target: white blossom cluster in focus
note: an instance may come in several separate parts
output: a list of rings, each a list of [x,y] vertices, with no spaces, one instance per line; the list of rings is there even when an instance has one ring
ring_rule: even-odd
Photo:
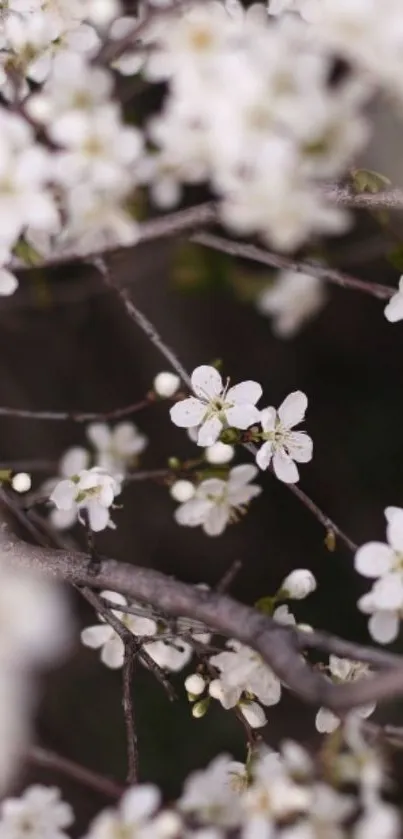
[[[193,654],[191,644],[179,637],[166,640],[158,637],[159,629],[157,621],[153,619],[141,605],[131,602],[130,607],[134,610],[134,614],[117,609],[112,610],[114,616],[120,620],[124,627],[132,633],[138,639],[145,639],[142,648],[158,666],[172,672],[178,671],[187,665]],[[101,649],[101,660],[108,668],[117,669],[122,667],[124,660],[124,645],[122,640],[113,628],[101,619],[101,623],[84,629],[81,634],[81,639],[84,645],[93,649]],[[127,599],[116,592],[104,591],[100,594],[110,603],[115,603],[119,606],[127,606]],[[197,632],[194,636],[201,644],[209,639],[209,635]]]

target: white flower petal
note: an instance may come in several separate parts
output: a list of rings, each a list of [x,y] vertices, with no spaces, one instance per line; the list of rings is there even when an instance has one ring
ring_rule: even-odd
[[[397,613],[392,611],[378,611],[373,614],[369,620],[368,627],[370,633],[373,639],[379,643],[384,644],[390,643],[396,639],[399,632],[399,619]]]
[[[102,451],[109,448],[111,441],[111,431],[106,423],[94,422],[89,425],[86,430],[86,435],[90,442],[98,449]]]
[[[266,432],[270,432],[275,430],[276,423],[277,417],[277,413],[274,407],[269,407],[260,411],[260,422],[264,431]]]
[[[93,626],[85,628],[81,633],[81,641],[86,646],[93,649],[97,649],[107,643],[114,635],[114,630],[107,624],[98,624]]]
[[[90,458],[89,452],[85,448],[77,446],[78,447],[72,447],[66,451],[60,461],[59,468],[60,472],[63,477],[71,477],[72,475],[76,475],[88,467]]]
[[[380,610],[391,610],[403,608],[403,584],[400,572],[394,572],[383,576],[375,582],[372,591],[373,602],[376,608]]]
[[[177,508],[174,514],[174,518],[179,525],[193,527],[203,524],[212,506],[212,502],[204,499],[194,498],[189,501],[182,504]]]
[[[121,802],[121,810],[125,822],[129,824],[140,824],[148,819],[156,810],[160,803],[160,793],[156,786],[149,784],[145,784],[129,789],[124,795]]]
[[[271,462],[273,451],[273,443],[270,441],[266,441],[260,448],[256,455],[256,462],[260,469],[264,470],[268,468]]]
[[[16,277],[11,272],[4,268],[0,268],[0,296],[8,296],[14,293],[18,286],[18,281]]]
[[[255,423],[260,423],[260,411],[252,405],[248,404],[240,404],[233,407],[226,409],[225,414],[229,426],[243,430]]]
[[[99,532],[105,529],[108,526],[110,519],[108,507],[104,507],[95,501],[87,504],[86,508],[88,512],[89,522],[90,529],[95,532]]]
[[[299,479],[299,472],[294,462],[283,449],[274,451],[273,462],[273,467],[276,477],[286,483],[297,483]]]
[[[229,520],[229,508],[225,505],[214,505],[206,517],[203,528],[206,534],[210,536],[217,536],[222,534]]]
[[[222,423],[217,416],[212,416],[205,422],[201,426],[199,430],[197,442],[199,446],[206,447],[213,445],[217,440],[221,432],[223,426]]]
[[[371,578],[376,578],[383,575],[389,571],[394,561],[394,553],[392,549],[384,543],[376,542],[370,542],[359,548],[356,553],[354,561],[355,569],[364,576]]]
[[[384,310],[384,314],[387,320],[392,323],[396,322],[403,319],[403,293],[399,291],[393,296],[386,306]]]
[[[289,454],[295,462],[304,463],[308,462],[312,459],[313,453],[313,440],[304,432],[291,432],[287,439],[287,449]]]
[[[221,393],[223,389],[222,377],[214,367],[206,365],[201,365],[194,370],[191,377],[192,387],[195,394],[201,399],[209,401],[218,397]]]
[[[243,486],[248,483],[255,478],[258,473],[256,467],[251,464],[241,464],[234,467],[230,470],[228,483],[230,488],[238,487]]]
[[[255,405],[262,395],[262,388],[260,384],[254,381],[247,380],[232,387],[227,392],[226,397],[226,401],[232,402],[238,404],[247,404]]]
[[[194,397],[190,397],[175,404],[170,410],[170,416],[173,423],[179,427],[190,428],[199,425],[202,421],[206,412],[206,407],[204,403]]]
[[[308,401],[306,395],[301,391],[296,391],[288,395],[278,410],[278,414],[282,424],[287,428],[291,428],[303,421],[306,412]]]
[[[390,517],[387,527],[387,535],[388,541],[394,550],[399,553],[403,552],[403,510],[399,511],[395,509],[394,513]]]
[[[321,707],[317,713],[315,720],[315,725],[317,730],[321,733],[331,733],[339,727],[340,723],[340,719],[336,716],[330,711],[323,707]]]
[[[114,636],[103,646],[101,654],[101,660],[105,665],[111,669],[118,669],[123,666],[124,656],[124,646],[122,640],[114,632]]]
[[[65,481],[60,481],[54,489],[50,496],[50,500],[61,510],[70,510],[73,505],[76,492],[76,486],[69,480],[63,480]]]

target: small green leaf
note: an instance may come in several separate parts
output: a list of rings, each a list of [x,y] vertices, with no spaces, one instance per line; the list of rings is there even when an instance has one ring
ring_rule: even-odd
[[[351,174],[352,185],[355,192],[360,193],[370,193],[375,194],[383,191],[391,185],[391,181],[387,177],[382,174],[372,170],[359,169],[353,171]]]
[[[40,265],[43,261],[43,259],[39,253],[35,248],[24,239],[20,238],[13,250],[14,255],[28,266],[35,266]]]
[[[259,611],[267,615],[272,616],[275,608],[277,598],[270,596],[265,596],[257,600],[255,604],[255,608]]]

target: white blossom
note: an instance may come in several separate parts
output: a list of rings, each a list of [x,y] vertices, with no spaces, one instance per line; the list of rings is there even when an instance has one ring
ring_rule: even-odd
[[[137,456],[143,452],[148,442],[147,437],[141,433],[132,422],[119,422],[112,430],[106,423],[100,422],[89,424],[86,430],[86,436],[95,448],[95,465],[113,475],[120,476],[125,474],[129,466],[136,462]]]
[[[279,703],[281,695],[281,685],[279,680],[259,655],[250,648],[233,639],[226,643],[229,649],[210,658],[210,664],[219,671],[219,676],[209,684],[210,695],[219,700],[224,708],[228,709],[235,706],[241,698],[243,693],[255,696],[259,702],[266,706],[270,706]]]
[[[100,623],[84,629],[81,634],[81,639],[83,644],[93,649],[101,649],[101,661],[108,667],[112,669],[118,669],[123,666],[124,658],[124,642],[113,628],[100,617]],[[156,640],[144,643],[143,648],[148,654],[160,667],[174,672],[182,669],[190,660],[192,652],[191,646],[180,638],[165,641],[156,637]],[[111,611],[124,627],[139,639],[158,635],[158,626],[155,620],[147,616],[147,612],[138,605],[131,603],[139,614],[133,614],[116,609]],[[101,595],[119,606],[127,606],[127,599],[116,592],[108,591],[102,591]]]
[[[156,814],[161,798],[159,790],[149,783],[129,788],[120,801],[118,809],[108,809],[101,812],[90,825],[86,839],[114,839],[118,836],[136,837],[136,839],[173,839],[178,833],[180,826],[180,820],[175,814],[168,811]]]
[[[393,323],[403,319],[403,275],[399,281],[399,289],[391,298],[384,310],[385,317],[389,322]]]
[[[239,702],[239,709],[251,728],[260,728],[265,726],[267,721],[265,713],[260,705],[256,702],[249,700],[244,700]]]
[[[11,483],[13,490],[19,493],[24,493],[30,490],[32,485],[32,481],[31,477],[29,473],[23,472],[17,472],[13,477]]]
[[[245,512],[247,504],[261,492],[261,488],[249,482],[257,475],[257,468],[251,465],[246,464],[237,466],[231,469],[227,479],[209,478],[199,484],[192,498],[179,506],[175,512],[175,519],[179,525],[191,527],[202,526],[205,533],[210,536],[219,536],[230,522],[236,521],[240,514]]]
[[[359,548],[355,556],[355,568],[360,574],[375,580],[371,590],[360,598],[358,604],[360,611],[371,615],[368,625],[369,630],[373,638],[380,643],[388,643],[397,637],[399,629],[399,622],[403,608],[403,510],[395,507],[388,507],[385,511],[387,522],[387,537],[388,543],[370,542]]]
[[[172,498],[176,501],[180,503],[185,503],[194,497],[196,489],[192,482],[184,479],[181,479],[174,482],[170,489],[170,494]]]
[[[16,277],[8,270],[0,267],[0,295],[4,296],[8,296],[14,293],[18,286],[18,281]]]
[[[180,380],[178,376],[170,372],[160,372],[154,379],[153,383],[154,391],[162,398],[171,398],[176,392],[180,385]]]
[[[286,592],[288,597],[292,599],[303,599],[315,590],[317,586],[316,580],[312,572],[307,569],[295,569],[284,579],[280,587],[280,589]]]
[[[278,410],[272,407],[267,408],[261,411],[261,423],[263,431],[261,436],[265,441],[256,455],[256,462],[261,469],[267,469],[271,462],[276,476],[281,480],[287,483],[296,483],[299,479],[298,469],[294,461],[305,463],[311,460],[313,444],[311,438],[304,432],[297,432],[292,429],[304,419],[307,406],[307,397],[303,392],[297,391],[290,394],[284,401]]]
[[[244,775],[244,765],[231,760],[227,755],[221,755],[213,760],[205,770],[197,771],[190,774],[185,783],[182,795],[178,802],[179,808],[185,813],[195,816],[202,822],[213,822],[213,824],[225,827],[235,827],[239,822],[241,816],[239,790],[239,781]]]
[[[199,427],[198,438],[198,446],[211,446],[216,442],[223,428],[227,426],[243,429],[247,428],[255,422],[259,422],[260,414],[255,404],[261,398],[262,388],[258,383],[253,381],[246,381],[229,388],[228,383],[224,385],[221,376],[214,367],[203,365],[193,371],[191,379],[195,397],[190,397],[175,404],[170,411],[171,418],[176,426],[188,428]]]
[[[317,277],[299,272],[289,271],[284,271],[279,273],[274,282],[261,291],[257,299],[257,308],[261,313],[272,317],[274,332],[281,338],[293,337],[303,325],[313,317],[324,305],[326,298],[324,282]]]
[[[94,467],[90,469],[83,469],[77,475],[65,480],[60,481],[53,490],[49,498],[59,510],[73,513],[78,515],[79,520],[85,523],[84,514],[88,515],[89,527],[96,532],[114,526],[110,518],[109,508],[113,505],[114,498],[121,492],[121,485],[118,477],[110,475],[104,470],[98,467]]]
[[[354,682],[364,678],[368,678],[370,671],[368,665],[362,663],[340,658],[334,655],[330,655],[329,660],[329,670],[330,676],[335,683],[346,682]],[[331,710],[321,707],[316,716],[315,723],[317,730],[322,733],[329,733],[335,730],[340,724],[340,720]],[[372,714],[376,706],[372,703],[355,709],[352,713],[362,718],[367,718]]]
[[[0,839],[21,839],[28,836],[32,839],[68,839],[68,835],[64,829],[70,827],[74,819],[73,811],[70,805],[61,800],[60,790],[55,787],[48,787],[40,785],[34,785],[27,788],[19,798],[6,798],[0,806]]]

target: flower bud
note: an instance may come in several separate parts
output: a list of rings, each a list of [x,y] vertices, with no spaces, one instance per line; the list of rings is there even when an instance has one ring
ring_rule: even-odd
[[[170,494],[173,499],[180,503],[183,503],[189,500],[194,496],[195,492],[195,488],[193,484],[189,481],[185,480],[178,480],[171,486],[170,490]]]
[[[208,697],[195,703],[192,707],[192,714],[194,718],[202,718],[206,713],[208,709],[210,702]]]
[[[239,703],[239,708],[246,720],[252,728],[259,728],[266,725],[267,720],[262,707],[257,703],[253,701],[243,701]]]
[[[15,491],[19,493],[23,493],[29,491],[32,483],[31,478],[29,474],[24,472],[19,472],[13,476],[11,483],[12,487]]]
[[[211,446],[207,447],[205,451],[206,460],[210,463],[216,465],[225,464],[232,460],[234,454],[234,450],[233,446],[221,442],[217,442]]]
[[[202,676],[197,673],[193,673],[188,676],[185,681],[185,689],[190,695],[195,697],[201,695],[205,689],[206,683]]]
[[[317,585],[314,575],[307,569],[296,569],[287,576],[279,589],[284,593],[285,597],[292,599],[303,599],[316,589]]]
[[[161,372],[154,378],[153,385],[155,393],[162,398],[169,398],[173,396],[179,388],[180,380],[178,376],[170,372]]]

